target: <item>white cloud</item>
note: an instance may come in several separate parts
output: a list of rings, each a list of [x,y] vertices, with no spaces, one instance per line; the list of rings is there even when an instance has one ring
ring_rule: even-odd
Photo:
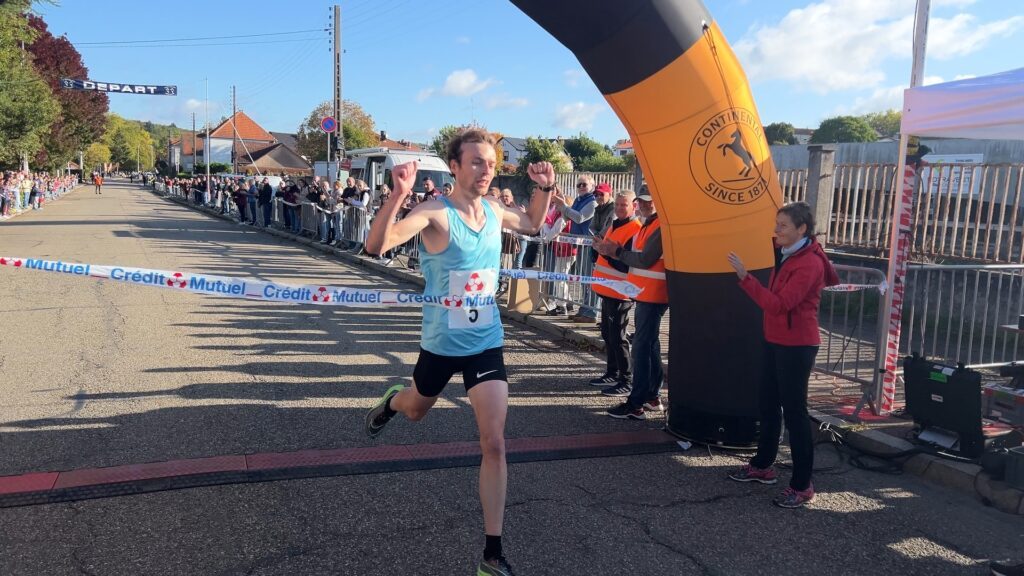
[[[508,108],[521,108],[529,105],[528,99],[521,97],[513,97],[506,94],[499,94],[487,98],[484,103],[485,108],[489,109]]]
[[[856,98],[852,105],[840,105],[835,110],[836,115],[860,115],[872,112],[882,112],[893,109],[902,110],[904,90],[909,86],[905,85],[898,85],[875,89],[870,96]],[[943,82],[943,78],[936,76],[926,76],[923,80],[923,85],[929,85]]]
[[[940,59],[948,59],[973,53],[979,50],[991,41],[1011,36],[1024,26],[1024,16],[1016,16],[1003,20],[978,25],[973,14],[959,14],[950,19],[934,19],[929,22],[929,38],[927,55]]]
[[[972,74],[962,74],[960,75],[956,75],[954,78],[955,81],[961,80],[972,79],[977,77],[976,75]]]
[[[752,30],[736,43],[736,52],[751,80],[785,80],[822,94],[840,90],[878,87],[887,79],[882,69],[885,61],[893,58],[910,59],[913,32],[914,0],[821,0],[788,12],[777,24],[762,26]],[[994,39],[1009,36],[1024,26],[1024,17],[1018,16],[982,24],[974,16],[962,13],[948,19],[932,17],[929,24],[929,56],[948,58],[977,51]],[[937,4],[962,8],[972,4],[972,0],[943,0]]]
[[[464,44],[462,45],[470,44],[471,42],[471,38],[467,36],[460,36],[454,39],[457,44]]]
[[[496,83],[493,79],[480,80],[473,69],[455,70],[447,77],[444,85],[440,92],[445,95],[459,97],[467,97],[477,93]]]
[[[583,71],[574,69],[570,69],[563,72],[563,80],[566,85],[574,88],[578,86],[580,81],[585,75]]]
[[[417,102],[422,102],[430,98],[434,94],[435,90],[434,88],[425,88],[420,90],[416,97]]]
[[[576,102],[571,104],[560,106],[556,109],[553,126],[557,128],[572,130],[588,129],[591,128],[597,116],[605,109],[605,105],[601,104],[590,104],[583,102]]]

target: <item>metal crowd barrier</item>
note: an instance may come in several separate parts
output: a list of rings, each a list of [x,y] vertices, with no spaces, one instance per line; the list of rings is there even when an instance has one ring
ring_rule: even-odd
[[[907,277],[900,349],[903,355],[918,352],[930,358],[949,363],[961,362],[971,368],[992,368],[1024,360],[1024,340],[1017,331],[1009,328],[1017,326],[1020,315],[1024,313],[1024,265],[948,265],[910,264]]]
[[[884,315],[879,313],[884,303],[883,292],[886,286],[886,275],[879,269],[841,265],[834,265],[842,284],[822,292],[819,310],[819,329],[821,342],[815,364],[815,371],[853,381],[861,385],[862,399],[854,413],[855,418],[866,403],[880,395],[881,378],[878,369],[884,350],[879,341]]]

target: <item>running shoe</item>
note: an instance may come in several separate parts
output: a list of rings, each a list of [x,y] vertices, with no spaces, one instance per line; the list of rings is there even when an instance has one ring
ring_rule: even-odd
[[[405,386],[401,384],[396,384],[387,390],[379,401],[368,411],[365,421],[365,429],[368,436],[374,438],[380,434],[387,423],[393,418],[394,414],[390,415],[387,414],[385,408],[389,400],[402,390]]]
[[[763,469],[757,468],[747,464],[738,470],[733,472],[728,475],[729,479],[740,482],[758,482],[764,484],[775,484],[777,481],[777,476],[774,468]]]
[[[628,397],[632,390],[632,385],[624,383],[620,383],[606,388],[601,391],[602,395],[610,397]]]
[[[650,412],[664,412],[664,405],[660,397],[656,397],[652,399],[647,401],[643,405],[643,410]]]
[[[802,507],[813,500],[815,495],[812,484],[805,490],[801,491],[795,490],[790,487],[785,488],[779,497],[773,499],[773,504],[780,507],[790,509]]]
[[[613,375],[604,375],[593,379],[589,381],[589,385],[595,386],[606,387],[613,383],[617,382],[617,377]]]
[[[607,414],[612,417],[618,419],[623,419],[646,420],[646,413],[642,407],[639,408],[630,406],[627,401],[623,403],[607,410]]]
[[[478,565],[477,576],[514,576],[514,573],[504,556],[500,556],[494,559],[484,560]]]

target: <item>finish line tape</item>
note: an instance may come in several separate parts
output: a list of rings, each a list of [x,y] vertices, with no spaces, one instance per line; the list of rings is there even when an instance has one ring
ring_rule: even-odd
[[[0,257],[0,266],[59,273],[208,295],[278,302],[354,307],[409,306],[431,305],[450,308],[491,306],[495,304],[494,294],[468,293],[463,296],[430,296],[419,293],[319,285],[292,285],[230,277],[141,268],[75,263],[30,258]],[[499,271],[501,276],[516,279],[531,279],[544,282],[559,281],[583,284],[602,284],[630,297],[640,294],[641,289],[629,282],[569,274],[516,269]]]

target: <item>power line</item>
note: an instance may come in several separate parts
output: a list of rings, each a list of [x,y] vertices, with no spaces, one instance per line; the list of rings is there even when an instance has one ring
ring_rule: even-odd
[[[122,48],[122,49],[179,47],[229,46],[241,46],[254,45],[295,43],[304,42],[317,42],[322,39],[316,38],[303,38],[305,39],[281,40],[257,41],[247,42],[209,43],[169,44],[133,45],[134,46],[116,45],[94,45],[88,46],[85,48]]]
[[[329,32],[328,28],[318,29],[320,28],[283,32],[251,34],[247,35],[219,36],[188,38],[157,39],[116,41],[86,42],[75,42],[74,46],[95,45],[130,44],[173,42],[208,40],[232,39],[296,34],[312,32]]]

